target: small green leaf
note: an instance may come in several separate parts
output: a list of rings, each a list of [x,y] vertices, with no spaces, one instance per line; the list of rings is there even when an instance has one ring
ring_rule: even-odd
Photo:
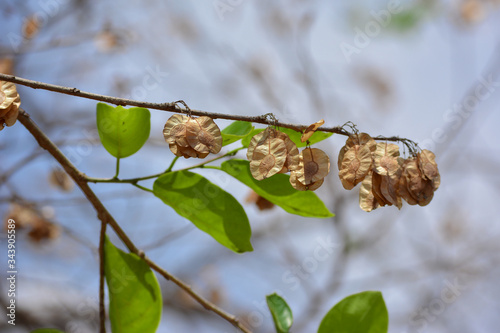
[[[280,131],[287,134],[291,140],[295,143],[298,148],[305,147],[307,144],[307,142],[301,142],[301,139],[302,133],[296,131],[288,128],[279,128],[279,132]],[[334,134],[330,132],[326,132],[316,131],[309,139],[310,144],[313,144],[324,140],[328,138]]]
[[[251,230],[247,216],[241,204],[230,194],[198,174],[187,171],[177,171],[168,173],[159,177],[153,185],[153,193],[165,203],[170,206],[180,215],[188,219],[197,227],[210,235],[221,244],[235,252],[241,253],[253,250],[250,240],[251,236]]]
[[[225,146],[236,141],[240,140],[249,134],[254,128],[253,123],[242,121],[235,121],[221,131],[221,136],[222,134],[223,141],[222,145]]]
[[[113,107],[103,103],[97,103],[97,127],[100,139],[106,150],[113,156],[117,158],[123,158],[134,154],[144,145],[148,138],[150,133],[150,113],[148,109],[137,107],[126,109],[121,106]]]
[[[289,176],[284,174],[277,174],[269,178],[259,181],[253,178],[251,174],[248,160],[233,159],[221,163],[221,169],[251,188],[258,194],[273,203],[281,207],[287,212],[298,215],[308,217],[314,217],[325,218],[335,216],[326,207],[323,202],[319,199],[315,193],[308,191],[298,191],[293,188],[289,181]]]
[[[293,322],[293,317],[292,312],[285,300],[276,294],[276,293],[266,296],[266,300],[274,321],[277,333],[288,333]]]
[[[353,332],[376,333],[386,333],[388,330],[388,312],[382,294],[377,291],[367,291],[348,296],[335,305],[324,317],[318,329],[318,333],[346,333]]]
[[[30,332],[32,333],[64,333],[66,332],[57,329],[43,328],[39,329],[37,329]]]
[[[248,147],[250,142],[253,137],[254,136],[259,133],[265,130],[263,129],[253,129],[251,132],[242,139],[242,143],[243,147]]]
[[[139,332],[146,333],[154,333],[158,327],[161,319],[162,309],[162,296],[159,284],[154,274],[146,263],[136,255],[132,253],[126,253],[114,246],[106,236],[104,252],[105,252],[105,275],[109,293],[109,315],[111,323],[112,332],[129,333]]]

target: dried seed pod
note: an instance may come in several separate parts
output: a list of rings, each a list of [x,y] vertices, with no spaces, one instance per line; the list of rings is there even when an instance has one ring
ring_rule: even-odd
[[[258,146],[254,150],[250,164],[250,170],[254,178],[258,180],[262,180],[269,177],[281,171],[286,159],[286,147],[282,139],[273,138],[266,141],[266,143]]]
[[[338,168],[340,171],[342,164],[342,160],[343,162],[345,152],[350,148],[354,147],[356,145],[360,146],[365,145],[369,148],[370,152],[374,152],[376,150],[377,144],[375,140],[371,136],[366,133],[361,133],[357,134],[354,134],[348,137],[345,144],[341,149],[339,153],[338,160]]]
[[[342,156],[342,161],[339,170],[339,177],[345,189],[349,190],[362,181],[371,169],[372,161],[371,152],[368,145],[355,145],[345,150]]]
[[[25,18],[23,23],[22,30],[23,34],[26,39],[30,39],[34,37],[38,34],[40,27],[40,22],[38,17],[36,14],[29,17]]]
[[[300,153],[297,147],[293,141],[289,137],[286,133],[281,132],[277,131],[277,138],[283,140],[286,148],[286,159],[283,167],[280,173],[285,173],[289,171],[295,171],[299,166],[299,159]]]
[[[322,118],[321,120],[308,126],[305,130],[301,137],[301,142],[306,142],[314,133],[320,126],[322,126],[325,122]]]
[[[36,223],[35,223],[30,231],[29,230],[28,236],[31,240],[37,243],[43,240],[57,239],[60,234],[60,228],[55,224],[51,222],[44,219],[38,219]]]
[[[376,149],[373,153],[373,162],[374,172],[379,174],[383,176],[395,174],[400,168],[400,166],[397,157],[399,157],[399,146],[395,144],[377,143]]]
[[[49,176],[49,183],[53,186],[63,191],[68,192],[72,191],[74,187],[74,185],[73,181],[63,169],[59,168],[54,168],[51,172]]]
[[[377,145],[376,141],[368,134],[366,133],[357,133],[359,134],[354,134],[350,136],[349,137],[346,141],[345,147],[349,148],[355,145],[367,145],[371,152],[375,152]]]
[[[382,176],[374,172],[372,172],[372,192],[379,205],[382,206],[388,205],[390,206],[393,204],[385,198],[381,190]]]
[[[0,130],[4,129],[4,125],[11,126],[16,122],[18,114],[19,107],[21,103],[19,95],[14,84],[9,82],[0,81]]]
[[[330,164],[328,156],[320,149],[307,147],[301,153],[301,159],[299,162],[299,167],[297,170],[297,177],[298,181],[305,185],[310,185],[324,178],[329,172],[330,168]]]
[[[408,170],[407,172],[407,167],[412,168],[411,164],[415,163],[415,159],[414,158],[410,158],[410,159],[405,160],[402,166],[402,173],[399,181],[398,190],[398,195],[405,200],[408,204],[412,205],[416,205],[418,203],[416,199],[410,194],[408,190],[407,178]]]
[[[425,177],[433,182],[434,191],[438,189],[440,184],[440,176],[437,165],[435,161],[435,157],[434,153],[426,149],[425,149],[417,154],[417,156],[419,167],[422,173]]]
[[[1,58],[0,61],[0,73],[6,74],[9,75],[13,75],[14,63],[14,62],[12,58]]]
[[[265,130],[253,136],[249,144],[247,151],[247,158],[250,162],[252,159],[253,153],[255,148],[260,145],[264,144],[268,139],[272,138],[276,138],[276,130],[268,126]]]
[[[279,173],[285,173],[294,170],[298,168],[299,156],[300,154],[295,144],[289,137],[287,134],[279,131],[270,127],[268,127],[262,132],[255,135],[251,140],[248,147],[247,152],[247,156],[248,160],[252,161],[254,152],[257,147],[268,144],[270,139],[277,139],[282,140],[286,148],[286,157],[285,162],[282,168]]]
[[[7,231],[7,223],[8,219],[12,219],[16,221],[16,228],[21,229],[30,229],[28,235],[30,239],[38,242],[45,239],[55,239],[60,233],[59,227],[48,220],[49,217],[42,211],[37,210],[32,207],[16,204],[12,204],[6,216],[4,227]]]
[[[424,178],[422,173],[418,165],[418,159],[412,159],[405,167],[405,174],[407,185],[407,189],[410,195],[417,201],[418,205],[423,206],[427,205],[432,200],[434,191],[434,187],[432,181]]]
[[[361,183],[359,194],[359,205],[362,210],[369,212],[381,206],[379,204],[372,191],[372,173],[371,169]]]
[[[174,144],[183,147],[189,147],[189,144],[187,140],[186,126],[190,118],[181,114],[174,114],[169,118],[164,127],[163,134],[166,142],[170,144]]]
[[[275,204],[266,199],[255,192],[251,191],[244,201],[247,203],[253,203],[257,206],[260,211],[267,210],[274,208]]]
[[[294,171],[292,171],[290,177],[290,182],[292,186],[293,187],[297,190],[304,191],[311,190],[309,191],[314,191],[320,187],[323,183],[324,182],[324,178],[321,179],[308,185],[305,185],[298,180],[297,178],[298,172]]]
[[[342,166],[342,162],[344,158],[345,152],[346,152],[348,148],[344,145],[340,150],[339,152],[337,164],[339,170],[339,172]]]
[[[401,175],[402,173],[401,168],[398,168],[397,172],[390,174],[382,176],[381,177],[380,191],[384,198],[392,204],[401,209],[402,205],[402,200],[398,193],[398,189]],[[403,159],[398,157],[398,164],[401,165],[403,164]]]
[[[173,153],[177,156],[186,158],[186,159],[191,157],[196,158],[204,158],[209,154],[207,153],[201,153],[188,146],[189,147],[182,147],[175,144],[169,144],[169,147],[172,152]]]
[[[202,116],[197,118],[192,118],[186,125],[187,140],[190,146],[195,150],[201,153],[211,153],[215,154],[221,151],[222,144],[222,138],[219,127],[216,124],[211,117]]]

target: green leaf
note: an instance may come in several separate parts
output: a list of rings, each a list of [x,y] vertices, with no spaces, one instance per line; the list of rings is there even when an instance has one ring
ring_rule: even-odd
[[[162,294],[156,277],[146,262],[133,253],[126,253],[114,246],[106,236],[104,249],[105,255],[105,275],[109,293],[109,315],[111,323],[112,332],[129,333],[139,332],[144,333],[154,333],[158,327],[161,319],[162,309]]]
[[[235,121],[221,131],[221,133],[223,140],[222,146],[225,146],[236,141],[240,140],[249,134],[254,128],[253,123],[242,121]]]
[[[276,293],[266,296],[266,300],[274,321],[277,333],[288,333],[293,322],[293,317],[292,312],[285,300],[276,294]]]
[[[265,130],[266,129],[253,129],[251,132],[242,139],[242,144],[244,147],[248,147],[250,142],[253,137],[254,136],[259,133]]]
[[[180,215],[190,220],[196,227],[212,236],[216,241],[235,252],[241,253],[253,250],[250,240],[251,236],[251,230],[247,216],[241,204],[231,195],[205,178],[198,174],[187,171],[177,171],[168,173],[159,177],[153,185],[153,193],[165,203],[170,206]]]
[[[232,159],[222,163],[220,168],[227,173],[251,188],[258,194],[273,203],[281,207],[287,212],[298,215],[308,217],[314,217],[325,218],[335,216],[326,207],[322,201],[318,198],[316,194],[310,191],[298,191],[293,188],[289,181],[289,176],[284,174],[277,174],[269,178],[259,181],[253,178],[251,174],[248,160]]]
[[[39,329],[37,329],[30,332],[32,333],[64,333],[66,332],[57,329],[43,328]]]
[[[302,133],[296,131],[288,128],[279,128],[279,132],[280,131],[287,134],[290,138],[296,145],[299,148],[304,147],[308,144],[305,142],[301,142],[301,139]],[[324,132],[316,131],[309,139],[309,141],[311,145],[318,142],[322,141],[328,138],[334,134],[330,132]]]
[[[103,103],[97,103],[97,127],[100,139],[106,150],[112,155],[117,158],[123,158],[134,154],[144,145],[148,138],[150,133],[150,113],[148,109],[137,107],[126,109],[121,106],[113,107]]]
[[[367,291],[349,296],[345,298],[335,305],[326,315],[319,326],[318,333],[348,333],[352,332],[375,333],[386,333],[388,330],[388,312],[383,298],[381,293],[377,291]]]

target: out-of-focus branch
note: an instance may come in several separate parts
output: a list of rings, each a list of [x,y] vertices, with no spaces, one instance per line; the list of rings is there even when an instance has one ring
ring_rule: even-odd
[[[139,250],[129,238],[106,208],[88,185],[85,175],[78,170],[59,149],[31,119],[29,115],[24,110],[20,109],[18,119],[34,137],[42,148],[48,151],[61,165],[68,174],[75,181],[96,211],[99,219],[104,225],[109,224],[131,252],[137,255],[145,261],[150,267],[156,271],[166,279],[171,281],[185,291],[206,309],[215,313],[245,333],[251,332],[233,315],[228,313],[192,290],[191,286],[169,273],[157,265],[146,256],[143,251]]]

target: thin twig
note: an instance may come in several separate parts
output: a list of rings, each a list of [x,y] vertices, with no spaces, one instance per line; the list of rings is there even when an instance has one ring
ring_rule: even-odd
[[[137,182],[150,179],[157,178],[167,173],[171,172],[172,167],[175,162],[179,157],[176,156],[167,170],[163,172],[147,176],[126,179],[110,178],[100,178],[86,177],[86,182],[97,183],[130,183],[137,186]],[[221,155],[192,166],[176,170],[174,171],[181,171],[190,170],[196,168],[203,168],[207,164],[229,156],[233,156],[240,150],[245,149],[244,147],[240,147],[235,149]]]
[[[109,224],[118,236],[131,252],[139,256],[153,269],[164,277],[177,285],[192,297],[206,309],[215,313],[245,333],[251,333],[235,316],[226,312],[194,291],[190,286],[158,266],[145,255],[143,251],[139,250],[129,238],[92,190],[89,186],[86,180],[86,176],[77,169],[58,148],[30,118],[30,117],[24,110],[20,109],[18,119],[27,129],[33,136],[41,147],[49,152],[61,165],[68,174],[75,181],[94,208],[100,221],[105,224]]]
[[[104,286],[105,268],[105,260],[104,245],[106,233],[106,228],[107,224],[103,221],[101,221],[101,226],[99,244],[99,313],[100,329],[100,333],[106,333],[105,322],[106,317],[105,312],[104,296],[105,296]]]
[[[152,269],[156,271],[166,279],[171,281],[185,291],[206,309],[214,312],[228,321],[234,326],[238,328],[242,331],[246,333],[251,333],[251,331],[242,324],[235,316],[228,313],[213,304],[191,289],[193,288],[181,280],[171,275],[153,262],[148,258],[145,257],[144,259]]]
[[[202,111],[193,109],[181,108],[175,102],[165,103],[152,103],[103,95],[82,91],[76,88],[61,86],[40,82],[5,74],[0,74],[0,80],[6,81],[30,87],[36,89],[42,89],[69,95],[105,102],[110,104],[126,106],[134,106],[179,113],[188,113],[197,116],[207,116],[213,119],[221,119],[236,120],[288,128],[301,132],[309,126],[307,125],[299,125],[270,120],[267,114],[258,116],[249,116],[226,114]],[[333,127],[321,127],[317,129],[318,131],[334,133],[347,136],[351,134],[341,126]],[[377,140],[394,141],[401,141],[400,137],[384,137],[378,136]]]

